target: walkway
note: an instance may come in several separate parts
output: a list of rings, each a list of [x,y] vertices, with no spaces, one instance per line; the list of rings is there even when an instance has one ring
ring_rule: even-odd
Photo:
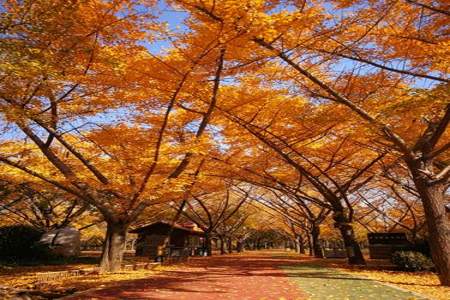
[[[331,269],[327,269],[310,265],[310,259],[284,255],[280,253],[268,252],[250,252],[243,255],[214,256],[207,258],[194,258],[187,264],[173,266],[151,278],[126,282],[114,287],[89,292],[69,299],[147,299],[160,300],[164,299],[175,300],[215,300],[226,299],[249,300],[264,300],[331,299],[420,299],[409,293],[383,285],[367,279],[360,279],[348,276]]]

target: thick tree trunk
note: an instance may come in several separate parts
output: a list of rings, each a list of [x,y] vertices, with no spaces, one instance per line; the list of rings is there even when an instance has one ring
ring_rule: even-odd
[[[243,251],[244,246],[243,248],[244,245],[244,242],[240,240],[237,240],[237,244],[236,249],[238,253],[244,252]]]
[[[320,229],[318,226],[314,225],[313,226],[311,232],[312,244],[314,257],[321,258],[323,258],[323,254],[322,249],[320,243]]]
[[[207,257],[208,256],[212,256],[212,242],[211,238],[207,233],[205,236],[205,242],[204,240],[205,245],[205,249]]]
[[[300,247],[299,242],[297,237],[295,237],[294,240],[294,249],[296,253],[300,253]]]
[[[232,244],[232,240],[233,239],[229,238],[227,240],[227,245],[228,253],[231,253],[229,254],[233,253]]]
[[[224,239],[223,237],[219,237],[220,241],[220,254],[223,255],[225,254],[225,244]]]
[[[265,247],[265,243],[263,243],[261,239],[258,239],[257,242],[257,249],[260,250],[264,248]]]
[[[445,206],[445,186],[442,184],[437,184],[429,185],[426,179],[418,171],[414,172],[412,170],[413,177],[418,193],[420,194],[426,218],[428,230],[428,236],[433,261],[439,274],[441,285],[450,286],[450,221]]]
[[[339,229],[343,240],[347,255],[348,263],[352,265],[362,265],[366,264],[365,260],[361,251],[359,243],[357,242],[353,227],[350,222],[349,218],[345,215],[343,210],[339,209],[334,211],[333,218],[335,222],[335,226]]]
[[[108,223],[107,228],[105,240],[103,246],[101,258],[100,263],[100,273],[115,272],[120,271],[123,257],[123,253],[125,248],[128,225],[123,223]]]
[[[348,223],[338,223],[338,227],[341,233],[346,251],[349,264],[357,265],[361,265],[366,263],[360,248],[360,246],[356,239],[352,225]]]
[[[311,238],[309,234],[307,234],[308,249],[309,255],[309,256],[313,256],[313,250],[311,240]]]
[[[212,243],[211,238],[208,233],[207,235],[206,233],[205,238],[205,246],[206,256],[211,256],[212,254]]]
[[[298,245],[298,253],[303,254],[305,254],[305,248],[304,241],[301,235],[298,235],[296,241]]]

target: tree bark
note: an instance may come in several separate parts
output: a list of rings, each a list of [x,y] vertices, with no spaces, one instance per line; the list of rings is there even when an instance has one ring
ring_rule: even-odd
[[[212,256],[212,243],[211,238],[207,233],[205,236],[205,249],[207,256]]]
[[[300,253],[300,248],[299,241],[297,237],[295,237],[294,240],[294,249],[296,253]]]
[[[230,238],[228,238],[227,242],[227,246],[228,252],[229,254],[233,253],[232,244],[232,239]]]
[[[366,264],[365,260],[361,251],[360,246],[356,239],[352,225],[348,223],[337,223],[338,227],[341,233],[346,251],[349,264],[356,265],[362,265]]]
[[[307,239],[308,247],[309,256],[313,256],[313,250],[311,241],[311,237],[308,233],[307,235]]]
[[[244,250],[243,249],[244,242],[240,240],[237,240],[237,247],[236,249],[238,253],[240,253]]]
[[[428,236],[432,258],[439,276],[441,285],[450,286],[450,221],[445,206],[445,184],[428,184],[428,179],[416,169],[411,170],[417,191],[421,197],[422,202],[426,218],[428,230]]]
[[[115,272],[120,271],[122,263],[124,248],[125,250],[126,237],[128,226],[128,224],[120,223],[107,223],[107,229],[100,262],[100,273]]]
[[[224,238],[221,236],[219,237],[220,241],[220,254],[223,255],[225,254],[225,245]]]
[[[296,241],[296,242],[298,246],[298,253],[303,254],[305,254],[305,248],[304,241],[301,235],[298,235]]]
[[[313,225],[311,232],[312,244],[314,257],[321,258],[323,258],[323,254],[319,239],[320,237],[320,230],[319,226],[315,225]]]

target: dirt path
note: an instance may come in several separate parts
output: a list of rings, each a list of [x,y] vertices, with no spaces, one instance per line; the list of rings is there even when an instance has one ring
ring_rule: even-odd
[[[300,291],[297,284],[288,277],[281,267],[298,264],[300,260],[279,256],[273,257],[273,252],[250,252],[243,255],[214,256],[207,258],[193,258],[186,264],[173,266],[157,275],[150,278],[122,283],[120,286],[94,291],[74,297],[69,299],[142,299],[201,300],[237,299],[241,300],[284,299],[288,300],[307,299],[306,295]]]

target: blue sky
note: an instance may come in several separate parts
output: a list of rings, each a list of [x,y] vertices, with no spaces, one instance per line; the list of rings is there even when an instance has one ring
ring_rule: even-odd
[[[183,11],[177,10],[169,6],[164,0],[159,0],[158,3],[159,21],[167,23],[170,30],[174,32],[178,32],[188,30],[187,26],[185,26],[184,21],[188,16],[188,13]],[[170,48],[170,42],[161,40],[154,43],[145,45],[150,52],[154,54],[160,54],[164,52],[164,49]]]
[[[183,23],[188,16],[188,13],[174,8],[167,5],[166,1],[159,0],[157,5],[158,19],[161,22],[165,22],[170,30],[176,32],[184,31],[188,30],[187,26]],[[161,54],[165,51],[163,50],[171,47],[170,43],[166,40],[159,40],[153,43],[146,43],[145,45],[148,49],[148,50],[154,54]],[[349,60],[342,60],[341,62],[335,65],[335,71],[338,73],[344,69],[348,70],[355,67],[355,63]],[[437,83],[430,80],[417,78],[414,84],[414,87],[423,88],[429,88]],[[377,69],[370,67],[364,67],[362,73],[372,72]],[[401,69],[403,62],[393,64]],[[5,121],[0,118],[0,125],[4,125]],[[98,120],[101,123],[106,121],[104,120]],[[5,135],[9,137],[9,134]],[[0,9],[1,11],[1,4]]]
[[[158,0],[159,21],[167,23],[170,30],[177,32],[184,31],[188,29],[184,22],[188,15],[188,13],[174,8],[170,6],[163,0]],[[170,42],[161,40],[154,43],[145,45],[150,52],[154,54],[161,54],[165,51],[163,50],[171,47]],[[339,63],[335,65],[335,70],[337,74],[344,70],[350,70],[361,65],[353,61],[347,59],[343,59]],[[431,80],[420,78],[415,78],[412,86],[416,88],[431,88],[437,83]],[[380,69],[365,65],[360,70],[361,74],[374,72]],[[407,67],[403,61],[393,64],[389,66],[401,69]],[[346,11],[350,12],[356,8],[351,7],[350,8],[342,9],[335,12],[340,15]],[[325,4],[326,8],[331,12],[336,9],[330,4]],[[276,9],[273,11],[277,12],[282,9],[293,9],[289,6]],[[435,76],[440,74],[431,74]]]

